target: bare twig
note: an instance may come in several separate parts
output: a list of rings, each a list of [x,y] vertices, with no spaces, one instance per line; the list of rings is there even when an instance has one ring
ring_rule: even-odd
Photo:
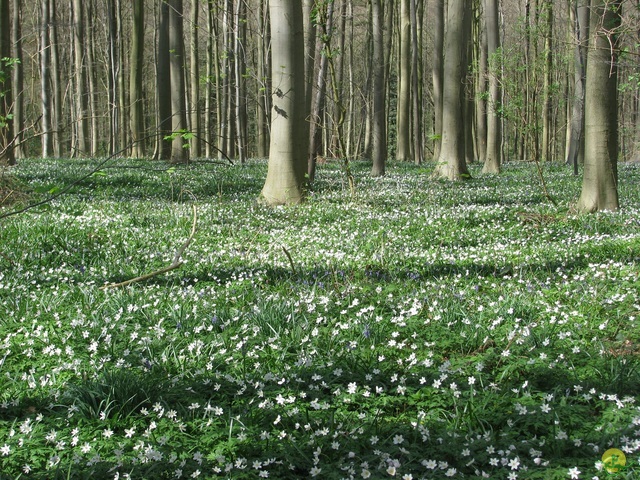
[[[182,256],[192,241],[196,232],[197,222],[197,209],[195,203],[193,206],[193,218],[191,232],[188,238],[176,252],[171,264],[163,268],[150,273],[127,280],[122,282],[109,284],[105,285],[100,288],[101,290],[124,287],[136,282],[140,282],[176,269],[183,265]]]

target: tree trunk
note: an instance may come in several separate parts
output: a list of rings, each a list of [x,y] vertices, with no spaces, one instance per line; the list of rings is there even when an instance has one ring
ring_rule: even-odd
[[[373,57],[373,74],[372,97],[373,102],[372,123],[372,176],[381,176],[385,175],[387,150],[385,98],[385,82],[384,82],[386,66],[384,60],[384,40],[383,27],[382,23],[383,19],[380,0],[371,0],[372,13]]]
[[[413,143],[413,160],[415,164],[421,164],[424,159],[423,134],[422,125],[423,121],[422,116],[422,98],[420,86],[421,82],[422,63],[419,54],[421,51],[418,35],[418,19],[417,0],[411,0],[410,10],[411,22],[412,65],[411,72],[412,121]]]
[[[502,62],[500,56],[500,33],[498,17],[498,0],[485,0],[485,12],[487,39],[487,50],[489,59],[489,99],[487,109],[487,145],[485,162],[483,168],[483,173],[492,173],[496,174],[500,172],[502,160],[501,146],[502,142],[501,103]]]
[[[171,157],[171,145],[164,137],[171,135],[172,125],[171,94],[171,76],[169,34],[169,23],[170,9],[167,2],[163,1],[160,4],[157,34],[158,35],[157,44],[156,77],[156,95],[158,131],[157,156],[163,160],[169,160]]]
[[[444,76],[447,80],[443,90],[443,128],[442,143],[437,167],[433,173],[433,177],[440,177],[452,180],[458,180],[470,178],[465,158],[465,122],[463,117],[465,100],[465,90],[464,85],[467,69],[467,42],[470,23],[470,10],[466,4],[466,0],[451,0],[448,7],[447,24],[445,43],[446,49],[444,67]]]
[[[436,0],[436,9],[434,13],[434,47],[432,73],[434,109],[434,129],[433,133],[434,145],[434,160],[439,160],[442,138],[443,100],[444,69],[443,65],[444,61],[444,49],[445,21],[444,8],[445,0]]]
[[[235,86],[235,110],[234,114],[236,126],[236,131],[238,158],[241,163],[245,163],[248,155],[248,142],[246,94],[246,58],[245,56],[247,24],[246,11],[246,0],[237,0],[234,16],[234,40],[235,60],[234,66]]]
[[[487,11],[486,6],[483,7],[484,15],[480,15],[476,23],[475,36],[479,40],[475,50],[477,53],[477,68],[475,98],[476,130],[475,134],[477,158],[480,163],[484,163],[486,159],[487,141],[487,111],[488,105],[487,98],[488,60],[487,27],[486,17]]]
[[[302,6],[299,0],[271,0],[269,5],[272,43],[272,75],[273,89],[270,151],[267,176],[261,194],[261,200],[267,205],[295,204],[303,201],[308,148],[308,134],[305,81],[304,40]]]
[[[50,51],[49,55],[51,72],[46,75],[51,78],[52,98],[50,96],[49,109],[53,102],[53,115],[50,114],[50,129],[52,129],[52,150],[48,150],[57,158],[60,158],[68,152],[69,146],[69,139],[65,132],[68,123],[63,113],[63,88],[61,76],[61,67],[57,20],[56,15],[56,0],[48,0],[49,5],[48,10],[48,44]]]
[[[587,52],[589,32],[589,8],[590,0],[577,0],[577,4],[574,10],[574,32],[577,41],[574,56],[574,92],[572,102],[572,107],[568,153],[566,163],[574,166],[574,175],[578,175],[578,166],[584,159],[584,102],[587,60]]]
[[[24,99],[24,74],[22,40],[22,2],[19,0],[12,0],[12,9],[11,42],[13,49],[10,56],[18,60],[12,70],[12,93],[14,102],[13,115],[13,127],[16,138],[16,142],[14,148],[14,158],[19,159],[27,157],[23,133],[25,122]]]
[[[264,158],[268,156],[268,97],[267,93],[268,89],[268,50],[267,45],[269,45],[268,37],[268,10],[263,0],[258,0],[258,17],[259,29],[258,33],[257,62],[258,77],[257,88],[257,103],[256,107],[257,115],[257,157]]]
[[[185,82],[185,76],[184,71],[185,65],[183,23],[183,0],[168,0],[169,6],[169,40],[170,62],[171,108],[171,126],[173,138],[171,144],[171,163],[188,163],[189,159],[188,144],[183,137],[187,127],[186,113]]]
[[[74,25],[73,30],[74,34],[73,39],[73,44],[75,64],[75,83],[76,109],[77,155],[82,156],[88,156],[90,152],[88,132],[88,116],[87,112],[88,98],[87,93],[84,54],[85,56],[84,19],[81,0],[73,0],[73,17]]]
[[[190,34],[190,101],[191,105],[190,110],[190,129],[193,136],[190,142],[190,150],[193,157],[201,157],[202,134],[200,104],[200,82],[198,33],[200,28],[199,21],[200,0],[191,0]]]
[[[400,33],[399,44],[398,94],[397,97],[397,142],[396,159],[400,161],[410,161],[412,157],[411,152],[411,78],[412,65],[411,46],[412,35],[411,22],[411,6],[412,0],[400,0],[400,6],[399,29]]]
[[[0,0],[0,88],[3,93],[0,97],[0,164],[7,164],[11,165],[15,164],[14,139],[12,112],[12,74],[10,70],[12,67],[9,62],[11,55],[10,6],[10,0]]]
[[[552,160],[552,95],[551,88],[553,81],[553,55],[552,51],[553,45],[553,5],[552,1],[547,0],[543,3],[544,35],[544,71],[542,113],[542,139],[541,146],[542,160],[547,161]]]
[[[135,158],[144,158],[145,152],[143,94],[143,83],[142,81],[144,53],[144,0],[133,0],[133,22],[130,57],[130,84],[129,88],[130,98],[130,125],[132,140],[132,150],[131,155]]]
[[[88,95],[88,110],[90,118],[90,153],[91,157],[96,157],[98,153],[100,139],[99,124],[99,118],[101,115],[102,109],[98,107],[98,101],[96,71],[95,54],[96,46],[94,29],[90,28],[87,32],[87,37],[88,47],[86,51],[86,60]],[[95,6],[93,2],[87,2],[85,22],[90,25],[95,17]]]
[[[585,113],[585,165],[581,195],[577,207],[580,212],[592,212],[606,210],[614,211],[619,208],[617,185],[618,136],[617,65],[618,53],[617,32],[621,19],[621,0],[592,0],[590,17],[590,28],[592,37],[588,51],[588,66],[586,80]]]
[[[51,51],[51,45],[49,33],[49,9],[50,5],[49,0],[42,0],[41,5],[41,18],[40,43],[39,47],[40,55],[40,77],[42,116],[42,133],[41,140],[42,149],[41,154],[42,158],[47,158],[51,157],[53,150],[52,121],[51,94],[49,83],[49,74],[51,67],[50,57]]]

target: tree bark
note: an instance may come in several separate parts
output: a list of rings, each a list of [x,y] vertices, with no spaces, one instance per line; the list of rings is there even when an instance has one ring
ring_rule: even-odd
[[[130,57],[130,84],[129,89],[130,97],[130,125],[132,140],[132,150],[131,155],[135,158],[144,158],[145,154],[143,92],[143,81],[144,39],[144,0],[133,0],[133,22]]]
[[[171,107],[171,126],[173,138],[171,144],[171,163],[188,163],[189,158],[188,144],[183,137],[187,127],[186,113],[185,66],[183,18],[183,0],[168,0],[169,7],[169,32]]]
[[[383,18],[380,0],[371,0],[372,13],[373,57],[373,74],[372,97],[373,108],[372,117],[372,176],[384,176],[386,168],[387,145],[386,126],[385,97],[385,82],[384,41],[383,27],[382,22]]]
[[[12,67],[8,60],[11,56],[10,8],[9,0],[0,0],[0,93],[0,133],[0,164],[4,163],[11,165],[15,164],[13,123],[12,114],[12,74],[10,70]]]
[[[412,0],[400,0],[399,33],[400,31],[399,46],[398,93],[397,98],[397,142],[396,159],[400,161],[410,161],[412,157],[411,150],[411,76],[412,67],[411,44],[412,39],[411,18],[411,6]]]
[[[498,0],[485,0],[485,12],[487,39],[487,49],[489,60],[489,98],[487,108],[487,139],[486,156],[483,168],[483,173],[491,173],[496,174],[500,172],[502,160],[501,146],[502,142],[501,103],[501,86],[502,63],[499,52],[500,46],[500,33],[498,17]]]
[[[272,77],[273,85],[270,151],[267,176],[261,194],[261,201],[268,205],[294,204],[303,201],[308,148],[308,133],[305,79],[303,16],[300,0],[271,0],[269,5],[272,43]]]
[[[23,131],[25,123],[24,98],[24,74],[22,40],[22,2],[19,0],[12,0],[12,9],[11,42],[14,47],[10,56],[18,60],[12,70],[12,92],[14,104],[13,113],[13,127],[16,138],[16,142],[14,146],[14,158],[19,159],[27,157]]]
[[[443,89],[443,129],[442,142],[438,164],[433,173],[433,177],[440,177],[452,180],[462,180],[470,177],[465,158],[465,122],[463,117],[465,101],[465,90],[464,85],[467,69],[467,45],[470,23],[470,10],[465,0],[451,0],[448,7],[447,24],[445,43],[446,49],[444,67],[444,76],[447,80]]]
[[[241,163],[245,163],[248,155],[248,142],[246,94],[246,56],[245,56],[247,24],[246,11],[246,0],[237,0],[234,15],[234,39],[235,61],[234,65],[235,87],[235,117],[238,158]]]
[[[586,80],[585,113],[585,163],[582,190],[577,206],[580,212],[593,212],[605,210],[616,211],[619,207],[617,186],[618,134],[618,107],[617,90],[618,50],[616,29],[620,26],[621,12],[621,0],[592,0],[590,22],[591,40],[588,51],[588,66]]]
[[[51,90],[49,84],[49,74],[51,67],[51,45],[49,33],[49,20],[50,14],[49,10],[50,4],[49,0],[41,0],[41,18],[40,41],[39,49],[40,53],[40,97],[42,109],[42,132],[41,141],[42,149],[41,154],[42,158],[48,158],[52,156],[53,150],[52,119],[51,96]]]
[[[574,92],[572,102],[572,109],[570,127],[570,133],[568,153],[566,160],[567,164],[573,165],[574,175],[578,175],[578,165],[584,161],[584,101],[587,63],[587,52],[589,32],[589,8],[590,0],[576,0],[577,4],[574,10],[574,33],[576,37],[576,44],[574,56]]]
[[[553,1],[545,0],[542,7],[544,24],[544,70],[542,112],[542,138],[541,145],[542,161],[548,161],[552,160],[552,143],[553,139],[552,132],[552,95],[551,88],[553,81],[553,54],[552,50],[553,46]]]
[[[74,23],[73,34],[74,32],[73,41],[75,65],[75,74],[76,116],[76,136],[77,144],[75,153],[81,156],[88,156],[90,152],[88,132],[88,98],[87,93],[84,55],[85,57],[84,26],[84,19],[81,0],[73,0],[73,19]]]
[[[159,6],[159,14],[157,34],[156,87],[157,121],[158,129],[157,157],[163,160],[169,160],[171,157],[171,145],[164,137],[171,135],[172,125],[171,94],[170,82],[171,78],[169,31],[169,21],[170,9],[167,1],[162,1]]]
[[[443,68],[444,60],[444,45],[445,23],[444,6],[445,0],[436,0],[436,8],[434,14],[434,47],[432,73],[434,108],[434,129],[433,133],[434,147],[434,154],[433,158],[437,161],[440,155],[440,151],[442,138],[443,88],[444,79],[443,78],[444,72]]]
[[[190,129],[193,136],[190,142],[190,152],[193,157],[201,157],[201,138],[202,134],[200,104],[200,88],[199,49],[198,34],[200,26],[199,21],[200,0],[191,0],[190,37],[190,110]]]

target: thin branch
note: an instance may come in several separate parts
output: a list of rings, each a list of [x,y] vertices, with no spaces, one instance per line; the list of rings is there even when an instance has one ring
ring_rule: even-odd
[[[100,287],[101,290],[124,287],[136,282],[140,282],[176,269],[183,265],[182,256],[192,241],[196,232],[197,222],[197,209],[195,203],[193,206],[193,218],[191,232],[189,237],[175,253],[172,263],[165,267],[147,274],[130,279],[122,282],[109,284]]]

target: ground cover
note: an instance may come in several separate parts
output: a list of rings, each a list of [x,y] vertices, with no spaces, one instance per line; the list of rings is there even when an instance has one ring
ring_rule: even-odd
[[[0,478],[235,478],[449,478],[548,479],[637,478],[640,446],[640,268],[640,166],[620,165],[621,212],[582,216],[572,213],[571,205],[579,196],[580,182],[562,166],[545,166],[548,188],[558,205],[547,202],[531,164],[508,164],[500,177],[483,176],[473,167],[474,181],[454,184],[429,180],[430,167],[391,165],[386,178],[369,178],[367,165],[353,164],[357,185],[354,199],[337,165],[324,165],[307,203],[299,207],[270,209],[255,203],[267,168],[262,161],[234,167],[203,163],[186,168],[123,161],[90,177],[53,202],[0,221]],[[13,173],[39,195],[65,186],[92,169],[92,161],[26,161]],[[168,266],[190,233],[194,203],[198,214],[198,230],[178,269],[123,289],[100,288]],[[603,452],[615,447],[626,454],[626,468],[608,471],[602,463]]]

